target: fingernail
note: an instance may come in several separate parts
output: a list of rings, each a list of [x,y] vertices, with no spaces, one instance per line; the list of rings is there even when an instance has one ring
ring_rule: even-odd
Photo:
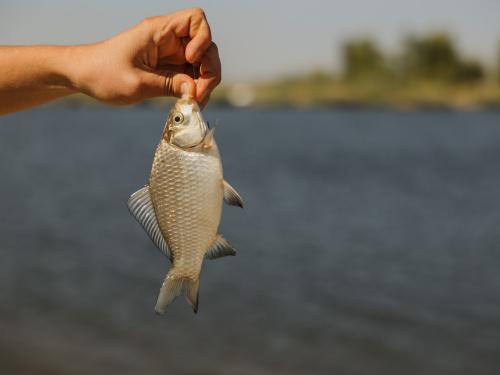
[[[189,85],[185,82],[181,84],[180,89],[180,93],[182,97],[187,96],[189,96]]]

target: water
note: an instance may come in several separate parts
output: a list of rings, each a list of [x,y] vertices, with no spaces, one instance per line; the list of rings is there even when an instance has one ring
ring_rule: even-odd
[[[206,110],[205,118],[212,122],[219,118],[216,136],[222,155],[226,178],[244,198],[245,208],[224,207],[220,232],[237,248],[238,256],[205,262],[201,278],[199,313],[195,316],[185,300],[178,298],[163,316],[155,316],[153,306],[169,264],[126,210],[126,198],[147,182],[153,155],[163,128],[167,111],[122,108],[105,110],[32,110],[0,118],[0,372],[9,374],[297,374],[500,374],[500,113],[429,112],[425,113]]]

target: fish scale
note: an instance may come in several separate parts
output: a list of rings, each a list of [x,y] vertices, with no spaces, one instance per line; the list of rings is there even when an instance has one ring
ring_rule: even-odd
[[[172,255],[173,268],[172,276],[188,278],[192,281],[196,280],[200,273],[203,257],[206,251],[215,241],[217,234],[217,230],[221,215],[223,194],[222,187],[223,176],[219,153],[215,141],[209,152],[186,151],[175,146],[169,145],[163,138],[157,149],[153,163],[150,178],[150,190],[153,206],[163,208],[155,210],[160,230],[164,234]]]

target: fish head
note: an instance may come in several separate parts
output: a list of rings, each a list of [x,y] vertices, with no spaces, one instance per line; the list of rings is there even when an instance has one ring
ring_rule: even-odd
[[[204,120],[196,100],[189,98],[182,98],[177,101],[170,113],[168,117],[164,133],[164,138],[166,138],[167,142],[181,148],[188,148],[196,146],[203,141],[208,131],[208,126]]]

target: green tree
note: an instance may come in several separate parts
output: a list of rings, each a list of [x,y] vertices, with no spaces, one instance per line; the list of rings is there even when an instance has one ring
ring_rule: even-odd
[[[454,81],[464,83],[473,83],[481,81],[485,78],[485,72],[483,66],[477,61],[459,61],[455,72]]]
[[[407,74],[418,79],[424,79],[444,81],[451,81],[458,61],[456,50],[450,38],[445,34],[434,34],[424,38],[410,37],[404,42],[403,65]]]
[[[458,52],[452,40],[447,34],[441,33],[436,33],[425,37],[419,38],[412,36],[407,38],[404,43],[402,65],[403,74],[410,78],[421,79],[438,82],[451,83],[472,83],[483,79],[485,75],[483,66],[478,61],[464,61]]]
[[[355,40],[345,43],[343,47],[343,74],[345,78],[353,80],[371,78],[378,78],[384,73],[384,57],[379,51],[376,45],[371,40],[365,39]]]

